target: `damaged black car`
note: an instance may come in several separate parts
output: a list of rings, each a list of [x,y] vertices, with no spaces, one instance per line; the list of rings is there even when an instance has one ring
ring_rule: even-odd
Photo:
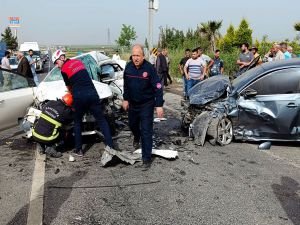
[[[230,144],[232,140],[267,141],[300,141],[300,59],[291,59],[262,64],[248,71],[237,78],[230,82],[228,76],[215,76],[201,82],[193,87],[189,92],[189,101],[183,102],[184,110],[182,113],[182,128],[189,132],[189,136],[194,137],[195,144],[204,145],[206,139],[212,144],[226,145]]]

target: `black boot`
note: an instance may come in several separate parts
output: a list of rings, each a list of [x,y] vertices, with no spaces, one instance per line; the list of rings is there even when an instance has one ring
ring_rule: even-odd
[[[141,168],[142,171],[146,171],[150,169],[151,167],[152,161],[150,160],[146,160],[148,161],[143,160],[143,163],[140,165],[136,166],[136,168]]]
[[[45,149],[45,153],[51,157],[58,158],[62,156],[62,153],[57,151],[52,147],[48,147]]]

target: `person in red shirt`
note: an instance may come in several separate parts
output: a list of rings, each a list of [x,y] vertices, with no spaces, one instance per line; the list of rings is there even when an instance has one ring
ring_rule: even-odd
[[[58,50],[53,53],[52,58],[53,63],[60,69],[62,74],[63,78],[68,90],[72,93],[73,98],[74,118],[75,147],[75,151],[74,152],[76,155],[83,156],[82,145],[81,129],[81,125],[84,114],[88,111],[90,111],[96,120],[104,136],[105,140],[105,144],[111,148],[113,148],[113,144],[110,129],[102,111],[102,106],[98,94],[90,76],[84,65],[80,60],[76,59],[66,59],[65,53],[60,50]]]

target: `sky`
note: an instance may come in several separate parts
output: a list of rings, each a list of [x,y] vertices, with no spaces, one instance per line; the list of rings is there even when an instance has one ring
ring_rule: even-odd
[[[20,23],[21,27],[17,29],[19,43],[26,41],[36,41],[41,44],[51,45],[58,44],[99,45],[110,44],[114,44],[120,33],[122,24],[130,25],[134,27],[138,37],[135,42],[143,44],[148,34],[148,0],[34,0],[13,0],[0,0],[0,32],[2,33],[9,23],[8,17],[12,16],[16,16],[20,17]],[[159,0],[159,10],[154,13],[153,37],[154,43],[158,41],[159,27],[172,27],[186,31],[189,27],[194,29],[202,22],[206,22],[210,20],[223,20],[221,34],[224,35],[229,25],[232,24],[237,28],[242,18],[246,18],[253,30],[253,38],[261,40],[263,35],[268,35],[269,40],[274,41],[281,41],[287,38],[291,40],[295,38],[296,32],[293,27],[296,22],[300,22],[300,0],[286,0],[283,2],[268,0],[253,0],[249,1],[231,0]]]

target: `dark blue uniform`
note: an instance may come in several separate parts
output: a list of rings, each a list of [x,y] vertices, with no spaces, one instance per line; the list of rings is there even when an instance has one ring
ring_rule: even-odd
[[[133,133],[135,141],[139,141],[141,138],[142,148],[142,155],[143,161],[150,161],[151,159],[152,146],[154,107],[162,107],[164,102],[163,97],[162,85],[161,84],[158,76],[153,65],[148,62],[149,61],[144,60],[143,64],[138,68],[131,62],[127,63],[124,73],[124,92],[123,96],[124,100],[129,101],[129,124],[130,128]]]
[[[109,146],[109,147],[113,147],[112,139],[109,127],[107,122],[103,114],[102,110],[102,106],[100,102],[100,99],[92,81],[83,63],[79,60],[76,59],[66,60],[61,70],[62,75],[66,85],[72,87],[72,93],[74,102],[73,106],[75,110],[74,115],[74,122],[75,144],[76,152],[82,151],[82,146],[81,127],[82,119],[84,115],[87,111],[90,111],[96,120],[105,138],[105,144]]]

